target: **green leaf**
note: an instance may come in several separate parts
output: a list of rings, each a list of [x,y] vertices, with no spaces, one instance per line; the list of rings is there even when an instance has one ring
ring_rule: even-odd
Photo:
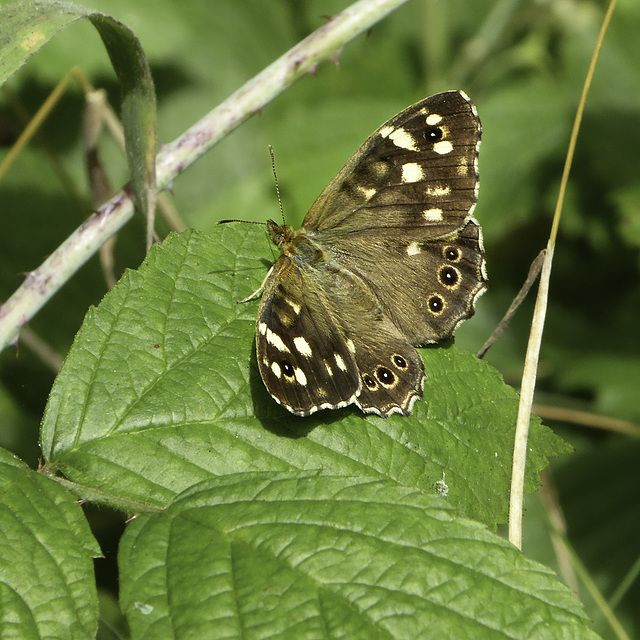
[[[64,2],[19,2],[0,7],[0,86],[37,51],[64,28],[83,18],[89,19],[100,35],[122,87],[122,115],[128,161],[138,206],[146,214],[155,204],[155,189],[156,115],[155,92],[148,63],[140,42],[127,26],[107,15]]]
[[[549,569],[522,556],[511,544],[475,523],[459,518],[443,500],[380,478],[331,477],[299,472],[292,474],[245,474],[220,478],[200,484],[182,496],[164,513],[142,515],[130,524],[118,550],[121,573],[121,604],[128,617],[133,637],[173,637],[188,629],[192,637],[243,638],[438,638],[547,638],[594,639],[578,601]]]
[[[354,407],[339,411],[324,411],[305,419],[294,417],[275,403],[266,392],[255,366],[254,337],[257,301],[236,304],[259,286],[273,256],[263,230],[252,225],[226,224],[209,236],[193,231],[171,236],[161,247],[155,247],[139,271],[129,271],[98,308],[90,311],[51,393],[42,428],[42,444],[49,463],[60,468],[66,476],[88,487],[101,488],[101,499],[130,500],[154,507],[164,507],[177,493],[208,477],[238,472],[319,469],[339,475],[380,475],[426,491],[441,490],[466,514],[492,526],[506,519],[517,396],[494,369],[462,350],[449,346],[422,350],[427,374],[424,401],[416,403],[412,416],[383,418],[363,415]],[[534,420],[527,474],[527,488],[532,491],[540,481],[536,472],[547,465],[546,457],[567,450],[558,438]],[[131,512],[145,507],[118,504]]]
[[[0,625],[2,638],[85,638],[94,636],[97,628],[97,599],[93,570],[92,557],[100,556],[100,550],[92,536],[82,511],[77,502],[55,482],[31,471],[5,450],[0,449]],[[55,600],[55,613],[50,607]]]

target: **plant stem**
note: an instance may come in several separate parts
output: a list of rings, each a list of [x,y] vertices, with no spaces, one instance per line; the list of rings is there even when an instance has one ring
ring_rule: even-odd
[[[161,149],[156,160],[158,189],[168,188],[175,178],[224,137],[267,104],[300,77],[315,70],[319,62],[332,57],[337,60],[338,53],[345,44],[371,27],[408,0],[359,0],[330,20],[252,79],[178,138]],[[0,351],[10,344],[16,344],[20,330],[97,250],[110,237],[126,224],[133,215],[134,210],[130,188],[126,186],[77,229],[36,269],[28,274],[23,284],[0,308]]]

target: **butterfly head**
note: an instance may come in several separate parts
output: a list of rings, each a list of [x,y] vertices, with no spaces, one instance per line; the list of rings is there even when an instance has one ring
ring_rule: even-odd
[[[295,235],[295,231],[286,225],[278,225],[274,220],[267,220],[267,229],[272,242],[284,253],[287,246],[291,244]]]

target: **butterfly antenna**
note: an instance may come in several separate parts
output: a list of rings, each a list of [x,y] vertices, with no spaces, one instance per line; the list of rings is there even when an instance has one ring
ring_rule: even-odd
[[[281,198],[278,180],[275,165],[275,157],[273,148],[270,144],[268,145],[271,159],[272,170],[274,178],[275,185],[278,202],[283,223],[285,223],[284,211]],[[235,222],[238,222],[250,224],[266,225],[265,222],[241,220],[239,219],[223,219],[225,220],[220,220],[215,224],[223,224]]]
[[[224,219],[216,222],[216,225],[224,224],[229,223],[242,223],[247,224],[266,225],[266,223],[265,222],[245,220],[239,219]]]
[[[272,169],[278,202],[280,210],[283,223],[286,223],[284,213],[280,192],[279,186],[275,164],[275,157],[273,147],[269,143],[269,150],[271,159]]]

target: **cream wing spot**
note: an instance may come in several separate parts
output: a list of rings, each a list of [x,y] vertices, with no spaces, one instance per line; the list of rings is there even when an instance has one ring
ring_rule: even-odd
[[[341,354],[335,353],[334,358],[336,362],[336,364],[340,370],[345,371],[347,370],[347,368],[344,361],[340,355]]]
[[[276,377],[276,378],[280,378],[282,374],[281,369],[278,363],[276,362],[272,362],[271,365],[271,370]]]
[[[333,370],[328,362],[325,359],[324,364],[328,374],[330,377],[333,376]]]
[[[451,194],[451,188],[447,185],[435,185],[427,188],[427,193],[432,196],[436,197],[440,197]]]
[[[293,341],[295,347],[300,354],[308,358],[310,358],[313,354],[310,345],[304,337],[299,336],[294,338]]]
[[[424,219],[429,222],[439,222],[443,221],[443,213],[442,209],[436,208],[431,208],[424,211],[423,214]]]
[[[266,341],[277,349],[282,352],[290,353],[289,349],[284,343],[282,339],[274,332],[267,328],[266,331]]]
[[[396,146],[405,149],[413,151],[417,151],[414,138],[405,130],[401,128],[398,128],[390,133],[388,137]]]
[[[445,155],[450,153],[453,149],[453,145],[449,141],[445,140],[441,140],[433,145],[433,148],[435,152],[441,155]]]
[[[361,185],[360,184],[357,188],[360,193],[368,200],[375,195],[377,189],[373,188],[369,188],[365,186]]]
[[[458,175],[462,176],[466,176],[467,175],[469,171],[468,162],[466,158],[462,158],[457,168],[457,171]]]
[[[262,322],[260,324],[259,322],[258,329],[259,333],[264,336],[265,335],[267,330],[267,326],[266,323]]]
[[[299,314],[301,310],[301,305],[290,299],[285,299],[285,302],[290,306],[293,311],[295,315],[299,315]]]
[[[419,181],[424,178],[424,172],[422,168],[419,164],[415,163],[407,163],[402,166],[402,181],[405,183],[414,183]]]
[[[434,113],[427,115],[426,121],[427,125],[431,126],[435,126],[436,125],[442,121],[442,116],[438,114]]]
[[[296,381],[302,386],[306,386],[307,384],[307,378],[305,374],[302,369],[301,369],[297,367],[294,369],[294,373]]]
[[[419,244],[416,242],[412,242],[406,247],[406,252],[408,256],[411,256],[419,254],[421,250]]]
[[[393,129],[393,128],[387,125],[385,126],[384,126],[379,130],[379,134],[383,137],[387,137],[392,133]]]
[[[353,342],[349,337],[346,341],[347,346],[349,350],[352,354],[355,354],[356,348],[355,350],[355,346]]]

